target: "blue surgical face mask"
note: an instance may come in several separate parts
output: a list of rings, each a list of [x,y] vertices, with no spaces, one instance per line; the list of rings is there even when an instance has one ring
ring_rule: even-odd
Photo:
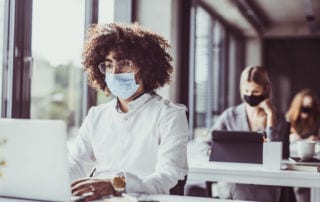
[[[130,98],[137,90],[139,86],[140,85],[136,84],[135,78],[135,74],[132,72],[130,73],[108,74],[106,74],[105,79],[105,81],[112,94],[123,100]]]

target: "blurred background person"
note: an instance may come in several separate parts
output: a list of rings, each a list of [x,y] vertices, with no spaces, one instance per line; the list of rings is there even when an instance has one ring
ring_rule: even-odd
[[[291,124],[290,144],[291,156],[294,155],[295,150],[297,150],[297,146],[295,143],[300,140],[319,140],[320,114],[320,104],[318,96],[312,90],[308,89],[303,89],[296,94],[291,103],[291,105],[286,115],[287,119]],[[297,202],[310,202],[310,188],[295,187],[294,191]]]
[[[290,140],[293,141],[304,139],[317,140],[319,139],[320,117],[320,104],[319,99],[313,91],[309,89],[303,89],[297,93],[291,103],[291,105],[286,115],[287,119],[291,122],[291,129]]]

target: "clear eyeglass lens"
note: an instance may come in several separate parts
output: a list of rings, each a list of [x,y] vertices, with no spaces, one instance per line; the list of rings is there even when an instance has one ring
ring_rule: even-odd
[[[121,60],[121,61],[113,63],[108,61],[100,63],[98,67],[99,67],[100,72],[104,74],[107,73],[113,73],[114,65],[116,65],[116,72],[119,73],[126,73],[130,71],[131,70],[132,62],[129,60]]]

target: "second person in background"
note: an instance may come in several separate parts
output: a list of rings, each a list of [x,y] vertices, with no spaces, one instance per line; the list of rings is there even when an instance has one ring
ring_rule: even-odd
[[[237,106],[229,108],[223,112],[210,131],[217,130],[258,131],[263,131],[266,133],[268,141],[281,141],[286,134],[288,125],[284,118],[277,115],[276,110],[270,99],[271,91],[271,86],[269,77],[265,68],[258,66],[251,66],[244,69],[241,75],[240,82],[240,92],[243,103]],[[271,201],[274,202],[279,201],[280,195],[280,188],[271,186],[246,184],[226,183],[218,182],[218,194],[220,198],[228,198],[238,200]]]
[[[295,148],[297,147],[297,141],[304,140],[319,140],[320,116],[320,104],[319,99],[313,91],[309,89],[303,89],[296,94],[286,115],[286,117],[291,124],[290,147]],[[295,186],[294,191],[297,202],[310,202],[310,188],[296,187]]]
[[[316,140],[319,139],[320,117],[320,104],[319,99],[315,93],[309,89],[303,89],[296,94],[286,115],[291,124],[291,133],[290,137],[291,141],[294,141],[304,139]]]

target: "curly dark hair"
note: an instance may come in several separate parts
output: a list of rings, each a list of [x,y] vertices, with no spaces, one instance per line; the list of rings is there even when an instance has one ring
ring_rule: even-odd
[[[101,62],[105,61],[105,57],[112,51],[115,51],[117,59],[129,59],[141,70],[137,73],[143,84],[145,92],[150,92],[171,82],[173,68],[171,64],[172,58],[169,52],[170,45],[168,43],[164,38],[157,34],[143,28],[137,24],[127,25],[115,23],[101,25],[97,24],[92,25],[88,30],[87,40],[84,45],[84,49],[82,55],[82,64],[84,65],[84,69],[88,74],[88,79],[89,85],[98,90],[103,90],[107,96],[111,93],[104,79],[106,76],[99,71],[98,66]]]

